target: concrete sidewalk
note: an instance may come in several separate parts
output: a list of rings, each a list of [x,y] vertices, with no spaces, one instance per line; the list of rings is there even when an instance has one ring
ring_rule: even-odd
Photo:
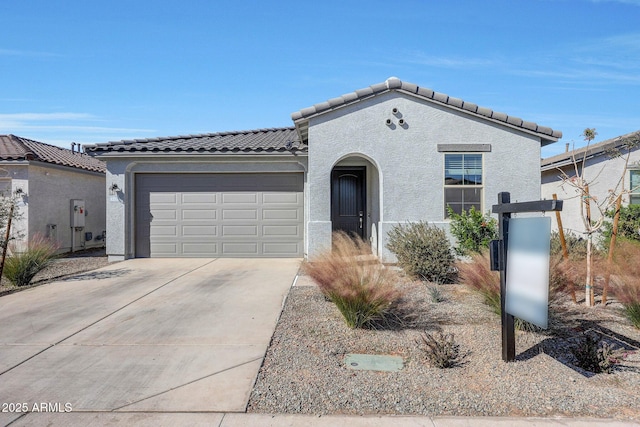
[[[62,426],[87,426],[126,425],[147,427],[202,426],[229,427],[335,427],[339,426],[360,427],[381,427],[385,426],[402,427],[510,427],[514,426],[537,427],[557,426],[580,427],[593,427],[598,426],[617,427],[638,426],[638,423],[615,420],[601,419],[544,418],[452,417],[384,416],[336,416],[280,415],[231,413],[75,413],[66,414],[40,413],[24,415],[14,414],[12,419],[3,416],[0,420],[12,426],[31,426],[35,425]]]

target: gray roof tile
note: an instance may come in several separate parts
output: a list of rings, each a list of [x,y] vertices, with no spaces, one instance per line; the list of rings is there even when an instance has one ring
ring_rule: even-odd
[[[303,152],[307,150],[307,146],[299,141],[295,127],[263,129],[244,131],[223,132],[197,135],[186,135],[162,138],[157,138],[126,140],[85,146],[85,150],[91,154],[98,154],[108,152],[172,152],[249,153],[296,152]]]
[[[494,120],[524,130],[536,133],[545,141],[552,142],[562,137],[562,132],[544,126],[540,126],[533,122],[524,121],[517,117],[494,111],[488,108],[479,106],[473,103],[466,102],[458,98],[450,97],[446,94],[437,92],[427,88],[422,88],[415,84],[402,81],[394,76],[385,81],[341,96],[343,103],[338,102],[335,97],[327,103],[323,103],[292,113],[291,118],[297,123],[305,120],[311,117],[368,97],[375,94],[394,90],[398,90],[417,95],[425,99],[432,100],[463,111]]]
[[[79,152],[73,152],[68,149],[12,135],[0,135],[0,160],[19,160],[36,161],[64,166],[96,172],[105,173],[105,164],[101,161]]]

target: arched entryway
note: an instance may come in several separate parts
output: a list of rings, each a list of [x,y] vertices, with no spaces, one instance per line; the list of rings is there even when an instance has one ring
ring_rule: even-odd
[[[362,155],[354,154],[342,159],[333,166],[331,174],[331,213],[332,231],[340,230],[359,237],[371,242],[373,252],[377,254],[379,249],[377,235],[378,224],[381,220],[380,175],[378,169],[371,160]]]

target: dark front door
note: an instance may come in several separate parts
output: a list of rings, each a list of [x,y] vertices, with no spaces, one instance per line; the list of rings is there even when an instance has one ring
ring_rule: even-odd
[[[332,171],[331,184],[332,195],[331,202],[331,210],[332,230],[336,231],[340,230],[350,234],[356,235],[364,239],[366,235],[365,232],[366,225],[365,212],[366,208],[365,193],[365,167],[337,167]]]

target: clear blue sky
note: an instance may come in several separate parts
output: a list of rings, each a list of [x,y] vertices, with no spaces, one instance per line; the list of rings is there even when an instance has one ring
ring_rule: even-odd
[[[563,151],[565,142],[583,145],[580,135],[585,127],[596,127],[599,141],[640,129],[640,0],[424,0],[406,1],[348,0],[298,1],[112,0],[3,0],[0,4],[0,133],[10,133],[66,147],[73,141],[85,144],[125,139],[291,126],[291,112],[384,80],[392,76],[490,108],[563,131],[563,140],[542,150],[544,157]]]

